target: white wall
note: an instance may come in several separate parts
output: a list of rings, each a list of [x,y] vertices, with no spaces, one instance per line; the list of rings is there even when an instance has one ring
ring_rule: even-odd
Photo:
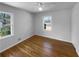
[[[51,12],[53,11],[47,12],[43,12],[35,15],[35,34],[38,35],[44,36],[57,39],[64,41],[71,42],[71,19],[72,9],[64,9],[66,10],[57,11]],[[42,17],[44,16],[52,16],[53,20],[52,18],[53,23],[52,24],[52,28],[53,28],[51,32],[43,31],[42,24]]]
[[[72,16],[72,40],[73,44],[75,47],[78,54],[79,56],[79,2],[78,5],[77,3],[73,9]]]
[[[32,20],[33,22],[32,17],[32,15],[30,13],[23,10],[18,9],[13,7],[7,6],[3,4],[0,4],[0,11],[13,13],[14,17],[13,21],[14,19],[14,36],[3,39],[0,39],[0,52],[1,52],[6,49],[14,45],[19,41],[20,42],[18,39],[21,38],[22,40],[21,41],[26,38],[26,39],[32,36],[33,34],[33,29],[32,31],[33,28],[32,23],[33,25]]]
[[[72,9],[67,9],[59,11],[51,12],[53,11],[48,12],[44,12],[36,14],[33,14],[33,15],[28,12],[27,12],[23,10],[21,10],[17,8],[15,8],[1,4],[0,5],[0,11],[9,12],[14,14],[14,36],[3,39],[0,39],[0,52],[4,51],[6,49],[11,46],[15,45],[18,41],[19,38],[23,39],[22,40],[20,41],[19,42],[23,41],[24,38],[25,39],[26,37],[26,39],[30,37],[35,34],[36,35],[46,36],[47,37],[59,39],[63,41],[71,42],[72,41],[76,49],[77,49],[77,52],[79,52],[79,45],[78,41],[79,43],[78,37],[79,33],[78,32],[79,28],[78,24],[79,25],[78,23],[79,19],[78,21],[79,17],[79,4],[76,5],[73,10],[73,15],[72,13]],[[42,17],[44,16],[51,16],[53,17],[52,22],[53,20],[52,27],[53,28],[51,32],[47,32],[42,30]],[[72,25],[72,40],[71,39],[71,23]],[[71,16],[73,16],[72,19],[72,24],[71,21]]]

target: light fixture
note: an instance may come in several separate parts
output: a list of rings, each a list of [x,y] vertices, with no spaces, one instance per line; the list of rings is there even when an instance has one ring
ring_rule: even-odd
[[[55,4],[48,3],[42,2],[36,2],[35,5],[36,10],[40,11],[49,10],[55,6]]]
[[[38,5],[38,10],[41,11],[43,10],[43,6],[42,5],[44,4],[40,3]]]
[[[40,12],[41,11],[44,9],[41,7],[38,8]]]

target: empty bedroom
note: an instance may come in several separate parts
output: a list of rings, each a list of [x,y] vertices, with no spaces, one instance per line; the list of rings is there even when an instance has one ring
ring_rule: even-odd
[[[0,2],[0,57],[78,57],[79,55],[79,35],[78,37],[79,33],[79,19],[79,2]]]

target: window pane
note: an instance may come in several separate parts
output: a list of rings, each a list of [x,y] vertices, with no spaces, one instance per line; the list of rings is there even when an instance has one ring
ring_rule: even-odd
[[[44,22],[45,23],[50,23],[51,21],[51,16],[44,16],[44,20],[43,18]]]
[[[50,16],[44,16],[43,21],[43,28],[47,31],[51,31],[52,29],[51,22],[52,24],[52,17]]]
[[[4,14],[2,13],[0,13],[0,19],[3,19],[4,18]]]
[[[11,26],[4,26],[6,27],[2,27],[0,30],[0,36],[4,36],[9,35],[11,34],[10,27]]]
[[[9,14],[4,13],[0,13],[0,37],[7,36],[5,35],[10,35],[11,33],[11,26],[10,22],[11,18]]]
[[[6,18],[6,24],[10,24],[10,15],[6,14],[3,15],[5,15],[4,18],[5,20]]]

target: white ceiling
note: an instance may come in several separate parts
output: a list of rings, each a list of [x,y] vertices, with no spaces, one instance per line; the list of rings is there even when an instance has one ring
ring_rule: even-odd
[[[75,2],[41,2],[45,5],[45,9],[44,7],[43,11],[49,10],[55,11],[56,10],[61,10],[67,8],[72,8],[75,4]],[[41,11],[39,11],[37,7],[38,6],[38,2],[5,2],[3,3],[14,7],[20,8],[31,12],[43,12]]]

